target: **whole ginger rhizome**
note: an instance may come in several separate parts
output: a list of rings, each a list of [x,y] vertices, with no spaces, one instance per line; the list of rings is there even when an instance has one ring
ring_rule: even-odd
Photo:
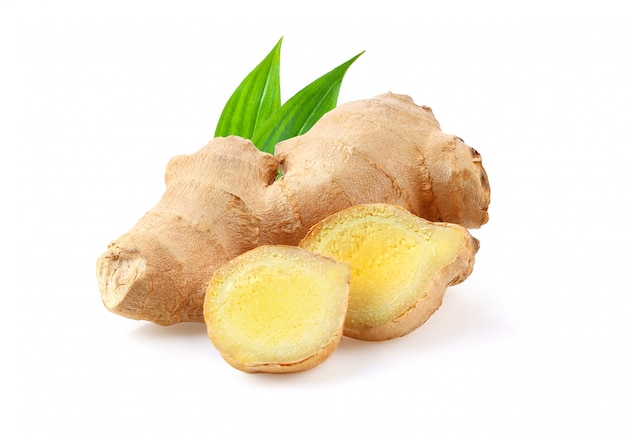
[[[314,226],[333,215],[360,205],[396,205],[411,215],[432,223],[451,223],[455,226],[443,226],[442,236],[452,227],[452,234],[462,235],[457,250],[449,247],[448,236],[440,237],[452,266],[456,255],[465,269],[472,264],[477,244],[464,229],[479,227],[487,222],[490,191],[481,156],[458,137],[442,133],[431,109],[416,104],[407,96],[389,93],[370,99],[343,104],[327,113],[306,133],[278,143],[273,154],[260,152],[252,142],[237,136],[218,137],[194,154],[175,157],[168,164],[165,177],[166,189],[162,199],[127,233],[112,242],[96,263],[102,301],[108,310],[125,317],[167,325],[184,321],[206,322],[205,296],[208,284],[216,271],[233,259],[260,246],[277,245],[297,246]],[[366,301],[380,301],[377,308],[383,310],[385,297],[377,296],[375,290],[364,287],[355,295],[351,289],[344,334],[365,339],[382,339],[404,334],[423,322],[429,311],[414,310],[398,315],[399,309],[384,308],[385,315],[368,316]],[[320,255],[365,268],[367,264],[351,246],[346,252],[334,250]],[[407,253],[413,254],[426,249],[398,230],[407,223],[398,217],[394,232],[401,236],[400,241],[416,243]],[[444,288],[467,276],[456,271],[433,281]],[[437,277],[438,268],[452,270],[443,257],[429,261],[427,271]],[[357,226],[341,237],[354,246],[360,232],[369,233],[371,228]],[[418,283],[427,288],[434,285],[423,278],[414,283],[394,287],[406,291],[399,300],[410,302],[408,290]],[[398,279],[396,274],[379,273],[371,282],[383,284]],[[351,267],[350,287],[365,280]],[[411,267],[390,263],[389,267],[405,273]],[[438,307],[441,299],[429,293],[433,306]],[[403,247],[387,259],[404,256]],[[433,224],[432,232],[440,236],[440,225]],[[427,249],[440,252],[438,243]],[[379,230],[381,240],[387,231]],[[309,249],[310,240],[301,246]]]

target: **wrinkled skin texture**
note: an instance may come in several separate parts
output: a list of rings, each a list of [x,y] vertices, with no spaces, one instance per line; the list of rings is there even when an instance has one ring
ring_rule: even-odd
[[[455,136],[442,133],[430,108],[417,105],[407,96],[388,93],[371,99],[343,104],[328,113],[306,134],[278,143],[275,156],[258,151],[251,142],[238,137],[216,138],[194,154],[175,157],[168,163],[165,176],[166,190],[161,200],[128,233],[113,241],[97,261],[97,274],[103,303],[110,311],[132,319],[147,320],[163,325],[187,321],[204,322],[202,311],[205,286],[216,269],[239,254],[263,244],[282,244],[297,245],[312,226],[329,215],[353,205],[369,203],[386,203],[398,205],[427,220],[457,223],[469,228],[476,228],[488,222],[489,184],[479,153]],[[276,181],[279,166],[283,176]]]

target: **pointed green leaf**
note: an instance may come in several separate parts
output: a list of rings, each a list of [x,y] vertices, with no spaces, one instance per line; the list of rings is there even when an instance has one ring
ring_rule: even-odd
[[[280,52],[282,41],[282,37],[262,62],[244,79],[226,103],[218,122],[215,133],[216,137],[235,135],[250,139],[257,128],[273,113],[280,107],[281,103],[279,69],[280,71]]]
[[[305,133],[327,112],[336,107],[340,87],[346,72],[355,60],[365,52],[362,52],[314,81],[298,92],[268,118],[252,136],[252,141],[260,150],[273,154],[275,145],[281,141]]]

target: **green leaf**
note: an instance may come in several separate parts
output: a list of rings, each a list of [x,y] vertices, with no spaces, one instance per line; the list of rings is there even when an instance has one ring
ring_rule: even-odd
[[[280,81],[280,52],[282,41],[282,37],[271,51],[255,69],[248,74],[228,100],[220,116],[215,133],[216,137],[235,135],[250,139],[258,127],[273,113],[281,106]]]
[[[279,142],[292,137],[300,135],[306,132],[327,112],[336,107],[341,84],[346,72],[355,60],[365,52],[361,52],[346,62],[317,79],[298,92],[269,117],[254,133],[251,139],[254,144],[262,151],[273,154],[275,145]]]

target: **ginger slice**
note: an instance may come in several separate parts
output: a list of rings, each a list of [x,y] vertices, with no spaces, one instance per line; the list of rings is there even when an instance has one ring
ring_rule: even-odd
[[[235,368],[246,372],[287,373],[307,370],[323,362],[336,348],[341,338],[348,304],[350,269],[348,265],[323,256],[314,254],[294,246],[268,245],[250,250],[230,261],[216,271],[208,285],[205,296],[204,315],[209,337],[224,359]]]
[[[424,323],[440,307],[446,287],[462,282],[472,271],[478,243],[464,227],[447,223],[431,222],[418,217],[400,207],[382,204],[371,204],[351,207],[330,216],[313,227],[299,245],[304,249],[330,257],[351,266],[351,281],[349,303],[343,335],[362,340],[384,340],[406,335]]]

